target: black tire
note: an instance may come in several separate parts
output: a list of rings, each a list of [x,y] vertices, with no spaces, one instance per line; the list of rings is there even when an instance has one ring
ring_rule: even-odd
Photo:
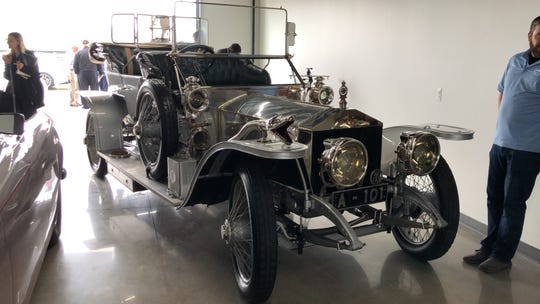
[[[55,83],[54,84],[54,79],[50,74],[43,72],[40,73],[40,78],[43,82],[46,88],[49,89],[53,87],[54,87]]]
[[[136,128],[138,129],[137,136],[137,142],[142,160],[146,168],[147,176],[155,180],[160,180],[166,177],[167,173],[167,158],[176,152],[178,137],[176,109],[171,96],[166,86],[162,81],[155,79],[148,79],[140,87],[137,99],[137,119]]]
[[[394,227],[392,231],[395,238],[402,250],[420,260],[426,261],[439,258],[447,252],[453,243],[459,226],[459,200],[457,188],[452,172],[444,158],[441,156],[437,166],[431,173],[425,176],[418,176],[412,175],[407,177],[406,184],[428,198],[438,209],[442,217],[449,224],[445,227],[440,229],[425,228],[427,229],[416,228]],[[421,222],[433,223],[433,220],[426,212],[416,205],[412,205],[409,211],[409,219]]]
[[[52,235],[48,245],[48,249],[49,249],[55,246],[59,241],[61,233],[61,221],[62,217],[61,206],[61,191],[60,180],[59,182],[59,186],[58,195],[56,203],[56,211],[54,217]]]
[[[231,249],[234,273],[238,288],[245,299],[251,303],[258,303],[266,301],[270,296],[274,286],[277,268],[277,244],[276,225],[271,195],[267,181],[258,170],[246,167],[238,168],[230,193],[228,218],[222,228],[226,237],[224,237]]]
[[[87,154],[90,165],[95,175],[99,178],[104,178],[108,171],[107,162],[103,158],[98,155],[96,147],[96,139],[93,114],[89,113],[87,116],[86,125],[86,135],[85,142],[87,150]]]

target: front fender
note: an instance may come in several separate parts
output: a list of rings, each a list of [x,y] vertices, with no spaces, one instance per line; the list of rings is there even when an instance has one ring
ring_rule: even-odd
[[[281,142],[273,142],[265,143],[254,140],[230,140],[218,143],[210,148],[203,156],[200,160],[193,174],[192,182],[185,196],[183,206],[190,205],[203,202],[206,203],[218,202],[226,199],[229,187],[227,185],[230,181],[231,174],[238,163],[245,162],[246,158],[258,159],[262,162],[268,162],[283,161],[304,158],[307,146],[300,143],[294,143],[290,145],[286,145]]]
[[[453,126],[438,124],[424,124],[415,126],[411,125],[395,126],[383,129],[383,134],[381,158],[381,169],[383,173],[388,175],[390,172],[390,165],[396,161],[396,156],[395,151],[400,142],[400,135],[406,131],[422,131],[431,133],[439,138],[458,141],[465,140],[469,140],[473,138],[474,134],[473,130]]]

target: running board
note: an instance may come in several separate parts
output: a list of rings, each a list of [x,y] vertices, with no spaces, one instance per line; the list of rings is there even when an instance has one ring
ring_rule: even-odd
[[[183,201],[178,198],[172,196],[168,189],[167,182],[156,181],[147,177],[146,173],[146,169],[139,158],[128,153],[121,156],[112,156],[116,154],[114,153],[103,151],[99,151],[98,154],[107,162],[108,168],[108,172],[129,189],[134,192],[149,190],[161,198],[176,206],[182,205]]]

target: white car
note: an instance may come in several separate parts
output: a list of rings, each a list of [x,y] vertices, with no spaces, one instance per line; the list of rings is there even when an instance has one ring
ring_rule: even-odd
[[[41,79],[44,83],[45,87],[49,89],[63,85],[68,83],[68,76],[70,71],[71,61],[73,58],[73,54],[69,55],[68,53],[64,52],[59,52],[53,51],[49,52],[41,51],[36,51],[35,54],[38,59],[39,66]]]
[[[68,76],[70,71],[71,61],[73,59],[73,55],[68,54],[67,52],[53,51],[35,51],[34,53],[38,60],[41,80],[43,81],[45,88],[49,89],[57,87],[68,83]],[[0,90],[5,90],[8,80],[3,77],[4,68],[4,64],[0,64]],[[0,51],[2,54],[8,51]]]
[[[52,120],[45,113],[37,113],[27,120],[20,114],[2,113],[0,119],[0,178],[0,302],[7,304],[29,302],[47,249],[58,242],[61,230],[61,192],[60,181],[67,174],[63,167],[63,159],[62,148]]]

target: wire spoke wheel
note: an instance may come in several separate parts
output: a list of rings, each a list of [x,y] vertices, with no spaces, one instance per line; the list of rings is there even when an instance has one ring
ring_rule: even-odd
[[[409,175],[405,182],[406,185],[417,190],[425,196],[432,198],[431,201],[435,206],[439,206],[439,202],[438,195],[433,185],[433,182],[430,176],[425,176]],[[434,232],[434,228],[418,228],[398,227],[399,230],[403,237],[413,244],[420,245],[424,244],[429,241]],[[435,220],[427,213],[412,203],[407,213],[411,215],[407,219],[422,224],[428,227],[435,225]]]
[[[160,127],[161,123],[158,109],[156,101],[150,93],[145,93],[141,99],[141,111],[138,116],[139,118],[139,124],[144,136],[140,136],[139,141],[141,152],[144,155],[146,164],[155,165],[158,160],[159,154],[161,149],[162,135]]]
[[[426,243],[430,239],[433,234],[434,230],[433,228],[408,228],[398,227],[403,237],[407,239],[410,243],[420,245]],[[419,216],[415,218],[409,217],[409,220],[418,222],[423,224],[429,226],[436,224],[432,217],[425,212],[422,212]]]
[[[251,222],[249,212],[249,208],[247,204],[247,197],[241,183],[236,183],[234,187],[234,194],[230,212],[229,221],[231,224],[231,235],[229,244],[233,253],[233,257],[234,261],[237,266],[239,275],[243,285],[245,285],[250,281],[252,274],[252,270],[253,258],[252,254],[253,250],[253,236],[251,230]]]
[[[448,223],[447,226],[437,229],[433,228],[436,222],[429,210],[423,210],[422,207],[404,197],[402,204],[391,212],[394,214],[405,216],[408,220],[422,224],[422,228],[401,227],[397,226],[392,229],[393,234],[400,247],[406,252],[421,260],[430,260],[438,258],[445,254],[451,246],[455,238],[459,223],[459,201],[457,189],[454,178],[450,169],[443,157],[441,157],[437,166],[431,173],[425,176],[420,176],[412,175],[408,176],[405,182],[405,186],[410,188],[422,196],[427,200],[437,209],[444,220]]]
[[[238,287],[242,295],[250,302],[263,302],[267,300],[271,293],[274,285],[277,267],[277,243],[276,226],[271,196],[268,186],[268,181],[261,175],[260,171],[246,166],[240,168],[237,172],[232,185],[229,201],[229,214],[222,227],[222,237],[230,247],[234,272]]]

